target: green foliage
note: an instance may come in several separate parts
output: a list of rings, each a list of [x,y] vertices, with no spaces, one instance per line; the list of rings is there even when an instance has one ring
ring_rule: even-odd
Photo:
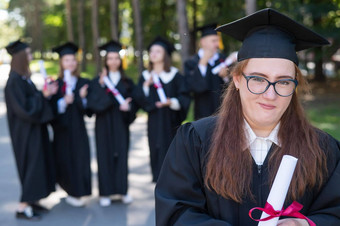
[[[339,103],[332,103],[334,104],[321,105],[311,108],[307,110],[307,114],[313,125],[314,125],[320,129],[323,130],[328,133],[335,137],[336,139],[340,140],[340,107]]]

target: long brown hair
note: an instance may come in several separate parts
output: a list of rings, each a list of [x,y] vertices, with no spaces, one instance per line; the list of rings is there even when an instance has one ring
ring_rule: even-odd
[[[207,166],[204,180],[207,187],[227,199],[231,199],[241,204],[243,196],[254,197],[251,191],[252,166],[253,162],[249,149],[243,150],[246,143],[246,137],[244,133],[244,120],[239,92],[236,89],[234,82],[231,83],[226,92],[219,110],[217,125],[214,132],[210,149],[207,156]],[[288,193],[288,198],[295,200],[302,196],[308,187],[312,187],[316,185],[320,187],[323,182],[323,176],[327,173],[325,153],[321,149],[318,142],[318,136],[314,127],[309,123],[305,117],[303,109],[298,99],[297,93],[295,92],[289,105],[282,117],[278,136],[281,146],[276,148],[269,157],[268,162],[269,180],[268,182],[271,186],[283,155],[288,154],[298,158],[298,163]],[[242,71],[246,66],[249,60],[246,60],[236,64],[231,73],[235,76],[240,76]],[[299,91],[305,88],[306,83],[298,67],[296,65],[296,76],[299,83]]]
[[[164,56],[163,60],[164,64],[164,71],[166,72],[170,72],[171,65],[172,61],[171,60],[171,56],[169,55],[165,49],[164,50]],[[149,60],[148,70],[150,73],[153,69],[153,63],[150,61]]]
[[[29,66],[29,62],[27,52],[26,54],[26,49],[24,49],[14,54],[13,54],[11,62],[11,69],[20,75],[28,77],[30,77],[31,73]]]
[[[64,78],[64,68],[62,66],[62,56],[59,60],[59,72],[58,77],[62,79]],[[79,65],[77,60],[76,58],[77,64],[77,65],[76,69],[72,72],[70,73],[73,75],[79,78],[80,76]]]

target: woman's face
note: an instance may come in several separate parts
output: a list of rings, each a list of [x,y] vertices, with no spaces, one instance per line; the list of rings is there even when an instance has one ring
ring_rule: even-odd
[[[28,64],[29,63],[32,61],[33,57],[31,52],[31,48],[26,48],[25,51],[27,55]]]
[[[71,71],[72,74],[75,70],[76,72],[77,66],[77,61],[75,55],[71,54],[67,54],[63,56],[62,55],[61,62],[61,63],[63,70],[67,70]]]
[[[247,87],[247,80],[241,75],[234,76],[235,85],[239,90],[243,112],[245,118],[253,129],[266,130],[270,130],[275,127],[290,104],[292,96],[284,97],[278,95],[275,91],[272,85],[262,94],[254,94],[249,91]],[[254,58],[249,60],[247,65],[242,72],[247,76],[255,75],[266,79],[271,82],[274,82],[281,79],[295,79],[295,66],[293,62],[289,60],[277,58]]]
[[[164,60],[165,49],[161,46],[156,44],[152,46],[151,47],[149,53],[150,61],[153,63],[162,63]]]
[[[118,71],[121,64],[121,61],[120,56],[118,52],[108,52],[107,55],[106,59],[106,63],[110,71]]]

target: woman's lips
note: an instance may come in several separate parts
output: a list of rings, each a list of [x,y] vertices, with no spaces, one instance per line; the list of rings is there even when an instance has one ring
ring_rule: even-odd
[[[276,107],[273,105],[260,103],[259,104],[263,109],[270,110],[274,109]]]

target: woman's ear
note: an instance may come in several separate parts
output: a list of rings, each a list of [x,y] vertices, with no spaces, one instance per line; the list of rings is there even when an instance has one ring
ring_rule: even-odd
[[[238,90],[240,85],[241,76],[234,74],[233,75],[233,80],[235,84],[235,86]]]

